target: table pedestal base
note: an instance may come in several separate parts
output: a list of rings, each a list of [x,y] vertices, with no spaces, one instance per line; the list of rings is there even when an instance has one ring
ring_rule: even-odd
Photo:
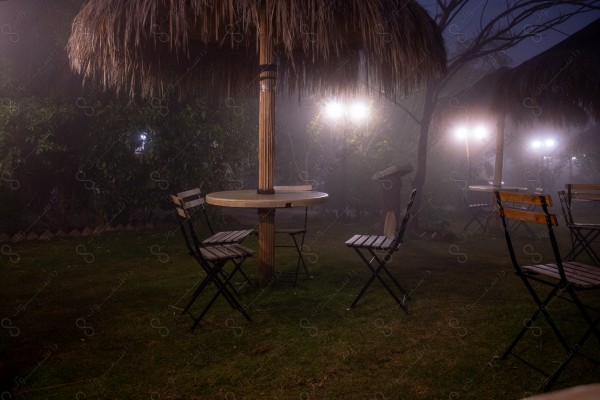
[[[259,244],[258,257],[261,268],[260,269],[258,284],[262,287],[267,286],[272,283],[272,280],[274,276],[274,256],[275,224],[275,209],[259,209],[258,212],[259,219],[258,230],[258,236]]]

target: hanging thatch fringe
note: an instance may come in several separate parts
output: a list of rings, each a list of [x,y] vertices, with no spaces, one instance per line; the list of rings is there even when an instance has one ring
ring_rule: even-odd
[[[88,79],[98,81],[105,87],[134,96],[162,96],[169,91],[185,93],[193,89],[219,95],[256,88],[258,73],[258,21],[261,10],[266,9],[272,28],[272,38],[278,61],[278,90],[289,92],[326,90],[336,88],[351,88],[363,81],[391,95],[398,91],[407,91],[433,74],[442,74],[445,70],[446,54],[441,33],[423,8],[415,0],[270,0],[91,0],[81,10],[74,21],[68,47],[72,67]]]

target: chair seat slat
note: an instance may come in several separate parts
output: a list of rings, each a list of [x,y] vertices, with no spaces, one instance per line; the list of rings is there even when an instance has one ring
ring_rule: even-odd
[[[240,242],[253,232],[251,231],[253,230],[238,230],[240,231],[236,231],[236,235],[231,239],[235,242]]]
[[[373,243],[372,247],[377,248],[377,249],[381,248],[382,243],[389,237],[385,236],[379,236],[375,242]]]
[[[220,243],[223,236],[226,235],[227,232],[219,232],[214,235],[203,241],[204,244],[211,244]]]
[[[210,261],[218,260],[220,257],[220,253],[216,252],[214,248],[212,247],[200,247],[199,250],[203,258]]]
[[[354,246],[355,242],[363,235],[356,234],[346,241],[345,244],[348,246]]]
[[[371,247],[373,243],[377,240],[378,236],[374,235],[370,236],[363,244],[364,247]]]
[[[225,231],[219,232],[207,239],[203,241],[203,244],[209,245],[212,244],[235,243],[241,242],[244,239],[253,231],[251,230],[239,230],[237,231]]]
[[[584,288],[592,288],[600,285],[600,277],[581,274],[582,271],[577,268],[567,264],[568,265],[563,264],[564,272],[568,282],[577,287]],[[537,265],[523,266],[523,270],[529,271],[551,277],[558,280],[561,279],[557,264],[539,264]]]
[[[363,243],[369,239],[370,235],[361,235],[361,237],[355,242],[355,246],[363,246]]]
[[[385,250],[389,249],[394,241],[394,239],[392,238],[386,237],[386,238],[380,247],[381,249]]]
[[[255,251],[249,248],[238,243],[237,242],[234,246],[240,251],[247,255],[251,255],[254,254]]]
[[[222,243],[231,243],[235,242],[235,239],[238,235],[238,231],[226,231],[222,237],[220,241]]]

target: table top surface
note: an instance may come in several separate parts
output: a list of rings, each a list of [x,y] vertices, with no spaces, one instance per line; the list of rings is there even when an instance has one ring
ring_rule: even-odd
[[[491,185],[472,185],[468,187],[470,191],[491,192],[498,190],[501,191],[522,192],[530,190],[525,187],[512,186],[506,185],[497,186]]]
[[[542,394],[526,398],[526,400],[595,400],[600,398],[600,384],[592,384],[588,385],[578,386]]]
[[[315,205],[325,203],[329,197],[327,193],[312,191],[287,191],[285,190],[277,191],[273,194],[260,194],[253,188],[248,190],[238,190],[215,192],[206,195],[206,201],[208,204],[227,207],[248,208],[276,208],[299,207]]]

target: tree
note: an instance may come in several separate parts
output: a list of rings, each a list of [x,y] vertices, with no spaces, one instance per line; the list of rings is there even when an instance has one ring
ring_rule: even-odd
[[[199,185],[209,190],[230,188],[241,180],[244,172],[255,167],[255,159],[247,155],[256,153],[256,136],[247,134],[255,123],[243,97],[238,99],[234,108],[226,103],[217,108],[198,97],[180,99],[173,93],[147,101],[134,102],[100,90],[92,85],[81,86],[81,79],[70,71],[65,48],[73,17],[83,0],[58,0],[54,2],[37,2],[23,10],[22,5],[3,5],[0,22],[8,33],[0,38],[3,50],[0,60],[0,231],[9,233],[37,231],[46,227],[68,229],[87,225],[127,222],[132,210],[150,211],[159,204],[171,208],[168,194]],[[227,157],[241,161],[228,164]]]
[[[478,64],[484,72],[503,66],[507,61],[504,52],[528,39],[538,40],[547,31],[556,29],[575,15],[600,10],[600,1],[595,0],[583,1],[561,1],[559,9],[555,0],[532,1],[524,0],[508,0],[504,3],[504,8],[496,9],[499,2],[493,1],[449,0],[437,0],[434,19],[440,29],[445,35],[456,39],[456,49],[449,53],[447,73],[443,78],[430,78],[423,89],[418,94],[419,110],[415,111],[408,106],[406,101],[395,103],[404,110],[419,127],[416,173],[413,182],[413,187],[418,190],[415,209],[419,209],[426,177],[428,148],[432,132],[432,122],[437,108],[443,103],[452,102],[455,93],[450,91],[459,73],[464,69]],[[481,12],[477,27],[470,33],[461,26],[466,20],[475,21],[474,9]],[[415,221],[418,225],[418,214]]]

